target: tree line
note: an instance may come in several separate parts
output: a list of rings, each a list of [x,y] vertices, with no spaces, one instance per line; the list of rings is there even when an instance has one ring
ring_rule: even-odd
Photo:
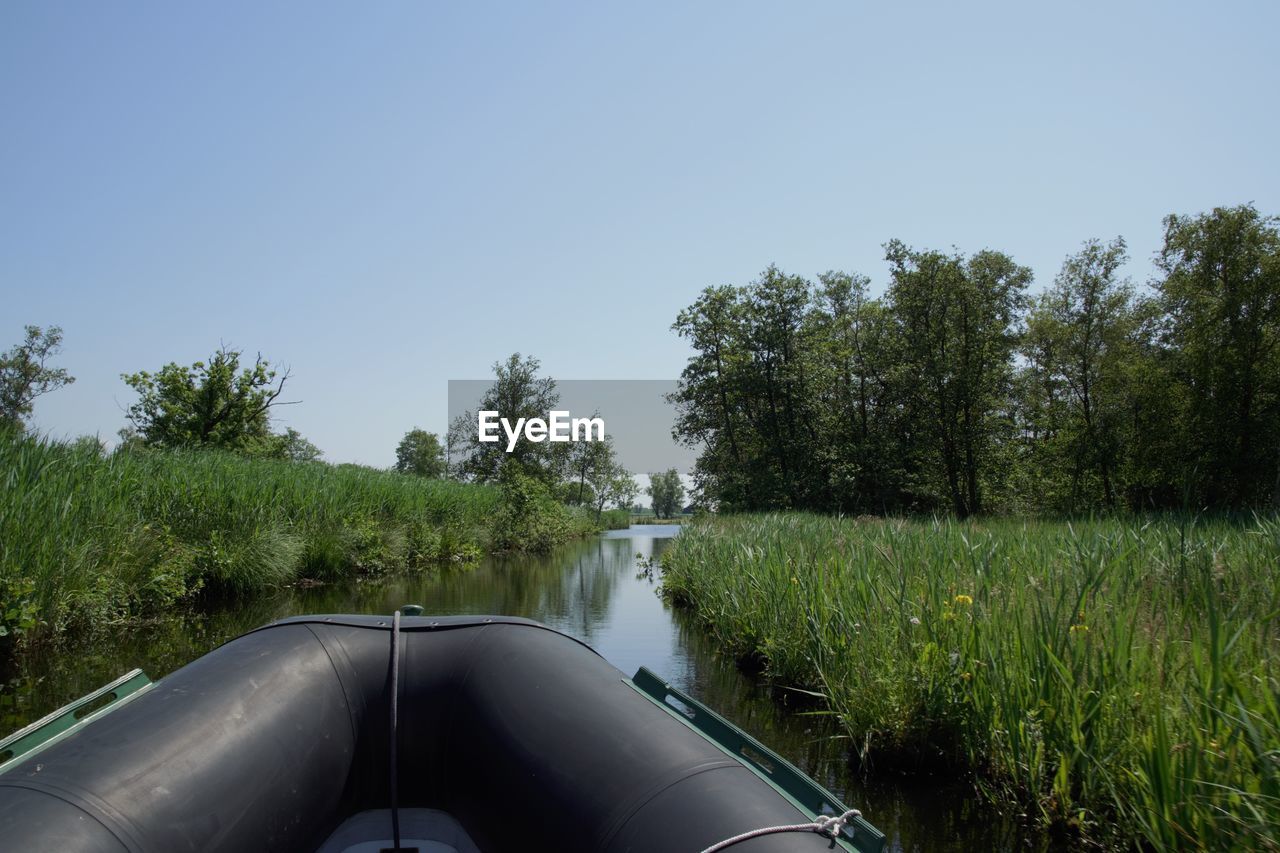
[[[1123,238],[1090,241],[1066,260],[1050,286],[1032,296],[1032,272],[1001,251],[984,250],[971,255],[886,243],[889,282],[883,297],[871,298],[869,277],[832,270],[811,281],[771,266],[749,285],[708,287],[672,326],[694,349],[672,401],[678,406],[677,437],[702,449],[694,474],[701,501],[726,510],[789,508],[849,512],[949,511],[961,516],[988,511],[1079,511],[1186,507],[1236,509],[1280,504],[1280,220],[1244,205],[1191,216],[1167,216],[1153,280],[1139,288],[1120,273],[1128,258]]]
[[[540,361],[535,357],[515,353],[493,365],[494,379],[474,408],[456,416],[448,427],[444,451],[448,475],[459,480],[484,483],[504,483],[514,478],[530,480],[541,490],[570,505],[588,507],[599,517],[606,506],[629,508],[639,489],[632,475],[619,461],[612,436],[606,435],[603,441],[562,442],[518,442],[509,453],[503,444],[478,441],[476,410],[498,411],[511,422],[521,418],[544,418],[559,405],[560,398],[554,378],[540,375]]]
[[[274,432],[271,421],[274,409],[292,402],[281,399],[291,372],[273,365],[258,354],[249,365],[242,351],[223,345],[208,358],[187,366],[169,362],[158,370],[121,375],[124,382],[138,394],[127,410],[129,425],[120,431],[118,448],[216,449],[250,457],[309,462],[319,461],[323,452],[294,429]],[[395,472],[430,478],[445,478],[480,483],[503,484],[519,478],[528,493],[592,510],[598,520],[606,506],[630,508],[640,487],[619,462],[612,440],[575,443],[519,443],[515,453],[477,441],[473,414],[452,423],[444,445],[437,434],[416,427],[408,431],[396,447]],[[66,370],[50,364],[61,348],[62,329],[27,326],[25,340],[0,356],[0,431],[25,431],[37,397],[76,381]],[[515,354],[494,366],[494,382],[479,405],[526,417],[545,417],[558,403],[555,380],[539,375],[539,360]],[[678,494],[665,485],[660,490],[662,508],[679,501]]]

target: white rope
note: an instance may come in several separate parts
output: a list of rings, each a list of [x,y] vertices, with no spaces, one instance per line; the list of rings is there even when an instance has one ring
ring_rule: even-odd
[[[810,823],[766,827],[749,831],[718,842],[700,853],[716,853],[729,847],[750,839],[767,835],[788,832],[814,832],[833,839],[837,838],[848,821],[863,814],[857,809],[850,809],[838,817],[820,816]]]

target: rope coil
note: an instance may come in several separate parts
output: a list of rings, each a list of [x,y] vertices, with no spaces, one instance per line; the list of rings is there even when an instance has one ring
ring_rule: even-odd
[[[724,840],[704,849],[701,853],[715,853],[747,840],[767,835],[788,832],[812,832],[830,838],[834,842],[849,821],[863,814],[857,809],[850,809],[839,816],[819,816],[813,822],[807,823],[766,827],[748,831]]]

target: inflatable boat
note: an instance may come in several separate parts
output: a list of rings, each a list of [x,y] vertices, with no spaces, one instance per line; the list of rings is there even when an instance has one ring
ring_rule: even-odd
[[[235,639],[153,684],[137,672],[0,743],[0,850],[72,853],[251,851],[474,853],[481,851],[815,851],[836,848],[869,853],[882,851],[885,837],[862,817],[766,747],[643,668],[629,679],[580,641],[534,622],[517,618],[404,616],[313,616],[284,619]]]

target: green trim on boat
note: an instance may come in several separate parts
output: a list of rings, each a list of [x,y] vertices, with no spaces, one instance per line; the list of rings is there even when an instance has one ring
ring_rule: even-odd
[[[141,669],[135,669],[119,678],[60,708],[41,719],[0,740],[0,774],[29,757],[68,736],[94,720],[113,710],[149,687],[152,682]]]
[[[754,772],[804,813],[812,818],[842,814],[846,809],[840,800],[793,765],[726,719],[693,698],[675,688],[645,667],[641,667],[631,679],[623,681],[648,698],[676,719],[693,729]],[[864,853],[883,853],[887,837],[861,816],[857,816],[847,823],[837,841],[844,849]]]

